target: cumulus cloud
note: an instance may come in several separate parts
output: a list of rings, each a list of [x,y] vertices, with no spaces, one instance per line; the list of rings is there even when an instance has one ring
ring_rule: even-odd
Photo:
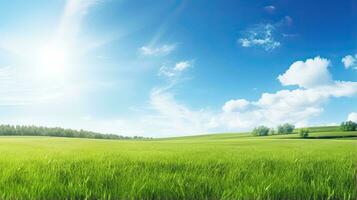
[[[353,112],[349,114],[347,119],[348,121],[352,121],[357,123],[357,113],[355,112]]]
[[[176,45],[174,44],[164,44],[164,45],[156,47],[148,46],[144,46],[140,48],[139,49],[140,53],[145,56],[166,56],[170,54],[170,53],[176,49]]]
[[[261,124],[272,126],[286,122],[293,123],[298,126],[304,126],[308,124],[310,120],[319,115],[323,112],[325,104],[332,98],[350,97],[357,94],[357,82],[353,82],[332,80],[328,67],[330,63],[327,59],[316,57],[313,59],[309,59],[304,62],[298,61],[292,64],[286,72],[278,77],[283,86],[288,85],[297,85],[299,88],[291,90],[284,89],[273,93],[263,93],[258,100],[249,102],[249,109],[243,110],[237,110],[233,112],[225,113],[221,114],[221,123],[231,128],[249,128]],[[230,104],[229,100],[223,107]],[[305,79],[305,76],[310,77]]]
[[[324,111],[323,107],[330,98],[347,97],[357,94],[357,83],[353,82],[336,82],[335,84],[327,86],[322,86],[317,88],[307,89],[281,90],[274,93],[263,93],[257,101],[248,102],[252,105],[251,108],[245,111],[237,111],[222,115],[222,123],[226,123],[231,128],[251,128],[256,125],[261,124],[272,126],[287,122],[302,126],[307,124],[312,118],[320,115]]]
[[[267,51],[271,51],[280,46],[280,42],[275,39],[273,35],[274,31],[275,32],[276,28],[274,25],[270,24],[259,24],[247,29],[243,34],[243,37],[239,38],[238,42],[241,46],[246,48],[251,47],[260,47]]]
[[[242,110],[246,108],[249,104],[249,101],[248,101],[244,99],[239,99],[235,100],[231,100],[226,102],[222,108],[223,111],[226,112],[233,112],[238,110]]]
[[[309,88],[328,84],[332,82],[332,78],[328,68],[330,64],[330,61],[326,59],[318,57],[313,58],[315,59],[308,59],[305,61],[297,61],[293,63],[287,71],[283,74],[278,76],[279,80],[283,86],[293,85],[297,85],[304,88]]]
[[[347,55],[341,59],[341,61],[344,65],[345,68],[348,69],[350,68],[357,69],[357,54],[353,56],[351,55]]]

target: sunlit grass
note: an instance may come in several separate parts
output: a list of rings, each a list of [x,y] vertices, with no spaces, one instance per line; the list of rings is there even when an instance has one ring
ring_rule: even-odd
[[[235,134],[225,134],[191,138],[147,141],[124,141],[38,137],[0,137],[0,199],[61,199],[66,198],[79,199],[237,199],[357,199],[357,193],[356,167],[357,161],[357,140],[315,140],[258,138],[245,136],[241,137]]]

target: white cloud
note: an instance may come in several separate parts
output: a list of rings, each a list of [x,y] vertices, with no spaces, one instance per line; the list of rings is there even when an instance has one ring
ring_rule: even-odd
[[[328,84],[332,82],[331,74],[329,73],[328,68],[330,64],[330,61],[326,59],[318,57],[313,58],[315,59],[308,59],[304,62],[305,61],[298,61],[294,62],[286,72],[278,77],[279,81],[281,82],[283,86],[293,85],[297,85],[303,88],[309,88]]]
[[[165,64],[160,67],[159,72],[159,76],[163,76],[169,78],[176,78],[181,75],[181,73],[187,70],[193,66],[193,62],[191,61],[179,61],[181,62],[177,62],[174,66],[169,66]]]
[[[353,112],[349,114],[347,119],[348,121],[352,121],[357,123],[357,113],[355,112]]]
[[[329,60],[317,57],[313,59],[309,59],[305,62],[300,61],[296,62],[279,78],[283,85],[298,85],[299,89],[287,90],[281,90],[274,93],[263,93],[258,100],[249,102],[249,109],[243,110],[237,110],[233,112],[226,112],[220,115],[220,123],[234,129],[250,128],[260,124],[271,126],[287,122],[292,123],[298,126],[304,126],[308,125],[309,121],[315,117],[319,116],[324,111],[324,106],[330,99],[334,98],[349,97],[357,95],[357,82],[336,81],[332,80],[328,70]],[[319,82],[312,81],[302,77],[307,76],[311,79],[316,79],[321,81]],[[229,100],[225,105],[231,104]]]
[[[161,89],[157,89],[152,91],[150,98],[150,103],[151,107],[155,112],[157,114],[146,116],[145,119],[146,125],[151,127],[156,126],[155,128],[161,130],[159,131],[166,134],[164,135],[184,135],[196,133],[203,133],[208,131],[213,128],[217,127],[217,123],[215,122],[214,115],[204,110],[199,110],[195,111],[188,108],[185,105],[178,103],[173,94],[167,91]]]
[[[161,137],[185,135],[207,133],[218,126],[215,115],[208,111],[203,109],[199,110],[193,110],[178,101],[170,90],[177,82],[181,78],[183,73],[193,66],[193,61],[181,61],[171,66],[163,65],[159,70],[158,75],[169,78],[170,82],[152,90],[150,94],[149,108],[147,109],[147,113],[142,114],[134,121],[137,123],[132,123],[128,120],[123,126],[123,131],[131,133],[138,133],[138,127],[142,128],[142,135]]]
[[[262,23],[256,24],[247,28],[247,29],[242,32],[241,37],[237,41],[242,47],[246,48],[255,47],[262,48],[266,51],[271,51],[281,46],[280,40],[287,37],[292,38],[299,34],[293,33],[284,33],[286,32],[280,33],[283,31],[288,31],[283,29],[284,27],[288,27],[293,25],[293,18],[289,16],[286,16],[279,20],[273,23]],[[276,10],[276,6],[271,5],[263,8],[267,12],[272,13]]]
[[[254,127],[261,124],[272,127],[284,123],[292,123],[299,127],[308,126],[312,119],[319,116],[324,111],[324,107],[331,99],[336,98],[349,97],[357,95],[357,82],[352,82],[332,80],[318,84],[306,85],[304,81],[298,80],[293,84],[298,84],[299,88],[290,90],[285,89],[269,93],[264,93],[256,100],[249,101],[244,99],[228,100],[222,107],[222,111],[215,112],[208,109],[192,109],[178,100],[175,95],[171,90],[172,85],[160,87],[152,90],[150,94],[149,107],[137,112],[141,112],[136,119],[124,120],[117,120],[117,122],[113,122],[120,132],[131,135],[139,135],[161,137],[199,134],[211,132],[241,131],[246,130],[250,130]],[[317,65],[317,68],[326,69],[329,75],[327,66],[329,62],[327,59],[317,57],[313,59],[309,59],[302,65]],[[304,70],[300,71],[299,70],[294,73],[306,73]],[[176,64],[170,68],[174,71]]]
[[[307,125],[311,119],[320,115],[324,111],[323,106],[332,98],[345,97],[349,97],[357,94],[357,82],[338,82],[338,81],[331,85],[324,86],[308,89],[282,90],[278,91],[275,93],[263,93],[257,101],[248,102],[251,106],[250,108],[243,111],[237,110],[234,112],[226,112],[221,115],[221,123],[226,125],[229,128],[234,128],[238,129],[247,128],[251,128],[260,124],[271,126],[275,126],[279,124],[287,122],[299,125]]]
[[[171,78],[177,75],[173,69],[165,65],[162,65],[159,70],[158,74],[159,76],[163,76],[166,77]]]
[[[349,97],[357,95],[357,82],[353,82],[332,80],[328,67],[330,63],[327,59],[317,57],[303,61],[294,62],[281,76],[282,85],[297,85],[298,89],[284,89],[274,92],[268,93],[264,93],[256,100],[249,101],[245,99],[228,100],[222,107],[222,111],[215,112],[208,109],[192,109],[178,100],[175,95],[171,90],[172,86],[178,82],[170,82],[169,86],[165,85],[152,90],[150,94],[149,107],[143,108],[135,119],[117,120],[110,121],[121,133],[131,135],[139,135],[159,137],[176,136],[188,135],[215,132],[238,131],[249,130],[258,125],[266,125],[272,127],[284,123],[292,123],[299,127],[310,125],[311,120],[319,116],[324,110],[325,105],[333,98],[338,98]],[[170,67],[161,68],[159,74],[168,77],[180,78],[183,72],[190,68],[183,64],[179,67],[185,61],[174,64]],[[322,81],[318,83],[308,80],[299,78],[296,74],[306,75],[312,79],[318,79]],[[356,113],[351,113],[349,117],[354,119]]]
[[[174,69],[176,71],[183,71],[187,69],[192,66],[192,63],[189,61],[182,61],[177,63],[176,62]]]
[[[292,123],[299,127],[303,126],[307,126],[312,119],[318,116],[324,111],[324,107],[329,100],[333,98],[349,97],[357,94],[357,82],[333,81],[328,70],[330,62],[326,59],[318,57],[313,59],[309,59],[304,62],[300,61],[293,63],[287,71],[282,76],[281,81],[283,85],[299,85],[298,89],[287,90],[286,89],[271,93],[263,93],[259,99],[255,101],[249,101],[245,99],[239,99],[227,101],[222,107],[222,112],[213,112],[206,110],[193,111],[184,105],[178,103],[173,94],[165,89],[154,90],[151,95],[151,105],[157,114],[146,119],[147,124],[156,124],[155,127],[166,127],[163,129],[175,134],[186,133],[212,132],[213,130],[226,131],[231,131],[248,130],[260,124],[271,126],[275,126],[282,123]],[[311,78],[321,80],[317,83],[306,79],[298,78],[297,74],[305,75]],[[158,122],[165,122],[163,125]],[[181,131],[175,132],[177,130]]]
[[[275,12],[276,8],[274,5],[267,5],[269,6],[265,6],[263,9],[267,12],[271,14]]]
[[[140,53],[145,56],[164,56],[168,55],[177,48],[175,44],[166,44],[158,47],[147,46],[144,46],[139,49]]]
[[[226,102],[222,108],[223,111],[226,112],[233,112],[238,110],[242,110],[246,108],[249,104],[249,101],[248,101],[244,99],[239,99],[235,100],[231,100]]]
[[[89,127],[94,127],[90,130],[103,131],[103,128],[108,129],[106,132],[112,132],[116,130],[125,135],[139,135],[153,137],[186,136],[184,135],[201,134],[211,132],[218,126],[214,114],[204,109],[198,110],[194,110],[189,108],[175,98],[175,95],[166,88],[159,88],[151,90],[149,103],[148,107],[142,108],[139,115],[137,117],[130,119],[116,119],[103,121],[91,118]]]
[[[238,39],[238,43],[240,43],[242,47],[248,48],[249,47],[254,47],[254,46],[263,48],[264,50],[269,51],[273,50],[281,45],[280,42],[275,39],[273,35],[276,29],[275,25],[269,24],[258,24],[248,29],[243,33],[243,37],[242,37]]]
[[[145,130],[144,135],[159,137],[206,133],[211,132],[239,131],[250,130],[254,127],[261,124],[272,127],[282,123],[292,123],[299,127],[308,126],[312,119],[319,116],[324,110],[324,106],[333,98],[351,97],[357,94],[357,82],[351,82],[332,80],[327,66],[331,63],[326,59],[317,57],[315,58],[306,60],[305,62],[300,61],[293,63],[287,71],[282,76],[282,85],[298,85],[299,88],[290,90],[285,89],[270,93],[263,93],[259,99],[251,101],[244,99],[228,100],[222,107],[222,111],[214,112],[206,109],[194,110],[183,104],[178,101],[170,90],[171,86],[166,87],[162,87],[152,90],[150,97],[150,112],[141,116],[136,122],[134,127],[141,127]],[[321,81],[319,83],[304,79],[299,78],[296,74],[306,75],[312,79],[317,79]],[[170,68],[170,71],[165,72],[166,76],[174,76],[176,64]],[[127,131],[131,132],[128,126]]]
[[[349,55],[347,55],[341,59],[341,61],[344,65],[346,69],[352,68],[357,69],[357,53],[355,56]]]

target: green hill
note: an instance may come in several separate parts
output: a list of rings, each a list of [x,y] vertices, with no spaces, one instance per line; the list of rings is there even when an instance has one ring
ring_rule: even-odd
[[[352,199],[357,199],[356,165],[357,161],[357,141],[351,138],[343,139],[300,139],[297,134],[278,136],[255,137],[248,133],[228,133],[218,134],[149,140],[117,140],[30,136],[0,136],[0,199]],[[313,132],[311,136],[341,135],[347,132],[336,132],[331,128],[323,128],[326,132]]]
[[[228,139],[283,139],[297,139],[297,138],[301,139],[298,133],[301,128],[299,128],[294,130],[294,134],[280,135],[258,136],[254,136],[250,133],[223,133],[209,134],[190,136],[179,137],[167,138],[159,139],[162,140],[205,140]],[[339,126],[320,126],[318,127],[308,127],[303,129],[309,129],[309,137],[306,139],[331,139],[346,138],[350,138],[357,137],[357,131],[342,131]]]
[[[308,130],[313,133],[316,132],[340,132],[341,130],[340,126],[317,126],[313,127],[307,127]],[[298,129],[297,129],[295,130],[300,130]]]

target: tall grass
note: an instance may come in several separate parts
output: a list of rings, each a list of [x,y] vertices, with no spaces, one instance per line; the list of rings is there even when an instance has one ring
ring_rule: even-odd
[[[190,139],[180,140],[145,141],[116,141],[80,139],[21,137],[0,138],[0,199],[163,199],[357,199],[357,193],[356,167],[357,161],[357,140],[343,140],[255,139],[249,138],[205,140]]]

